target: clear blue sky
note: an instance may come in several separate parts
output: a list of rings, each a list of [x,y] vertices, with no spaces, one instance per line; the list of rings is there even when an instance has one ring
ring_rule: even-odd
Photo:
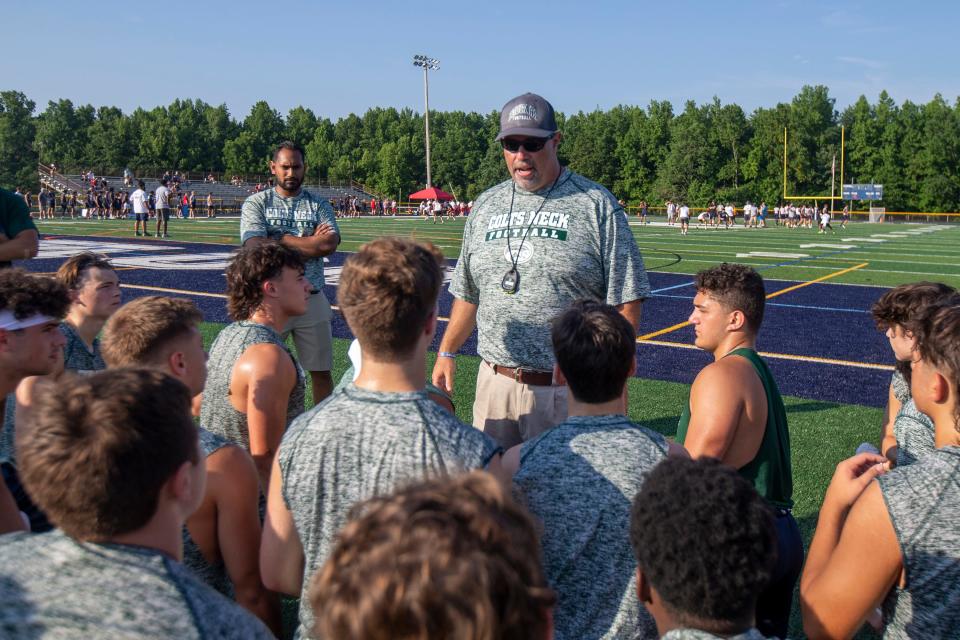
[[[952,103],[960,93],[960,48],[957,44],[960,4],[954,1],[857,3],[780,0],[729,2],[641,1],[465,2],[366,2],[359,0],[213,3],[209,2],[38,2],[4,2],[0,62],[0,89],[21,89],[43,109],[48,100],[66,97],[78,104],[115,105],[127,112],[192,96],[213,104],[226,103],[234,117],[242,119],[256,100],[264,99],[283,113],[300,104],[333,119],[374,106],[423,108],[422,73],[411,65],[412,54],[423,53],[441,59],[441,70],[431,74],[431,108],[485,112],[498,109],[508,98],[528,90],[540,93],[566,113],[667,99],[679,110],[685,100],[736,102],[748,111],[791,99],[804,84],[826,84],[840,109],[864,94],[873,101],[884,88],[898,101],[927,102],[937,91]]]

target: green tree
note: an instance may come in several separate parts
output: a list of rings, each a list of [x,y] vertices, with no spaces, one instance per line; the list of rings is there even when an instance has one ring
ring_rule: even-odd
[[[37,156],[33,144],[35,137],[35,125],[33,119],[35,104],[19,91],[1,91],[0,96],[0,184],[6,188],[11,188],[36,184],[37,180],[36,166]]]

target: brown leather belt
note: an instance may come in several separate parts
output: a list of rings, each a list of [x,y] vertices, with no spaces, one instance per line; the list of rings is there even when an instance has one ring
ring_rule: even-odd
[[[494,364],[487,362],[496,374],[502,375],[522,384],[537,386],[551,386],[553,383],[553,376],[552,372],[540,371],[519,368],[512,368]]]

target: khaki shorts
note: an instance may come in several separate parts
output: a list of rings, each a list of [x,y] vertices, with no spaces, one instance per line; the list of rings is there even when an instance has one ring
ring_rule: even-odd
[[[305,371],[332,371],[332,332],[331,328],[332,310],[323,292],[312,294],[309,300],[307,311],[304,315],[289,319],[281,336],[285,339],[292,333],[299,361]]]
[[[473,410],[473,425],[495,439],[506,449],[531,439],[564,421],[567,417],[567,386],[537,386],[522,384],[506,376],[496,374],[488,363],[482,361],[478,372],[476,395]]]

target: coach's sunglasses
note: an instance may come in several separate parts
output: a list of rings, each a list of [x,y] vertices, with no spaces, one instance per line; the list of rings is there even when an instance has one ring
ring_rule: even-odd
[[[522,146],[525,151],[532,153],[541,151],[545,145],[553,137],[552,135],[546,138],[530,138],[519,140],[501,139],[502,148],[511,153],[517,153]]]

